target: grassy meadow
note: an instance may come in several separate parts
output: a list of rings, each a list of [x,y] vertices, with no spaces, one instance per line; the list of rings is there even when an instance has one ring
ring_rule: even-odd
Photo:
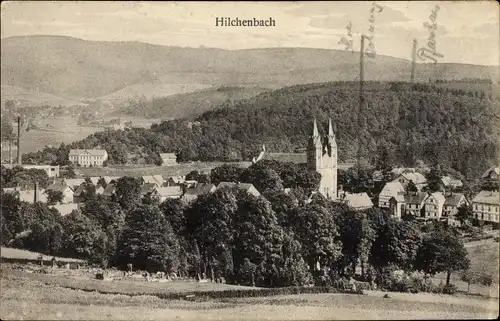
[[[498,305],[496,301],[466,297],[446,296],[430,294],[411,294],[391,293],[389,298],[383,298],[384,293],[370,291],[365,295],[333,294],[305,294],[259,298],[231,299],[223,299],[200,302],[175,300],[163,300],[150,295],[133,296],[118,294],[105,294],[67,289],[51,283],[32,279],[24,272],[15,273],[3,268],[0,319],[5,320],[13,319],[90,320],[102,320],[106,319],[121,320],[172,320],[176,319],[191,320],[275,320],[372,319],[434,319],[495,318],[498,314]]]

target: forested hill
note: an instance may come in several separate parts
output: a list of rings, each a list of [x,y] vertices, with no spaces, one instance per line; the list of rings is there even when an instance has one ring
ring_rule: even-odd
[[[140,129],[99,133],[57,151],[59,163],[70,147],[89,148],[99,146],[108,150],[111,163],[126,163],[128,153],[139,154],[148,162],[158,162],[158,152],[176,152],[180,160],[248,160],[256,156],[263,143],[270,152],[290,152],[297,148],[306,147],[307,140],[312,131],[312,119],[316,116],[321,131],[326,130],[327,120],[330,116],[337,127],[337,141],[340,161],[352,161],[356,153],[357,111],[359,100],[359,89],[357,83],[344,82],[294,86],[263,93],[250,99],[234,102],[203,114],[193,124],[183,120],[168,121],[152,126],[150,130]],[[391,83],[366,83],[365,88],[365,104],[361,118],[360,134],[363,158],[370,162],[383,149],[387,149],[394,162],[409,165],[420,159],[426,162],[437,162],[454,168],[466,175],[476,175],[494,161],[496,140],[498,136],[499,102],[498,95],[486,86],[469,91],[446,85]],[[34,158],[56,159],[55,151],[46,150],[38,155],[25,155]]]

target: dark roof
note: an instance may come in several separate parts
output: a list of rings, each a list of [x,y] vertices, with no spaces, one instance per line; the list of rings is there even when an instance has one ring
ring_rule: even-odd
[[[116,187],[114,184],[108,184],[104,190],[102,194],[102,195],[107,196],[111,196],[115,193]]]
[[[141,189],[140,191],[141,195],[145,195],[153,191],[154,189],[157,185],[153,183],[146,183],[142,185],[141,184]]]
[[[418,192],[420,193],[410,194],[405,194],[404,199],[405,197],[405,202],[408,204],[421,204],[426,197],[427,195],[427,193],[423,192]]]
[[[47,187],[46,190],[48,190],[64,192],[68,187],[66,184],[59,182],[57,182]]]
[[[464,195],[460,193],[454,193],[451,195],[446,197],[444,205],[447,206],[457,206],[462,198],[464,197]]]
[[[81,184],[83,185],[78,186],[75,191],[74,194],[76,196],[80,196],[85,190],[85,186],[86,188],[85,184]]]
[[[213,184],[199,184],[197,187],[193,188],[189,188],[186,190],[186,194],[195,195],[200,195],[208,193],[211,189],[215,187],[215,185]]]
[[[264,158],[264,159],[273,160],[284,162],[301,163],[307,163],[307,154],[305,153],[265,153]]]

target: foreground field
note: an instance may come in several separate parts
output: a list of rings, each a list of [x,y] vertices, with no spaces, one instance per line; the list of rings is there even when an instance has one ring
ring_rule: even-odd
[[[307,294],[261,298],[233,299],[225,299],[200,302],[162,300],[156,297],[144,295],[140,296],[114,295],[72,290],[32,279],[20,274],[5,273],[3,269],[0,319],[4,320],[13,319],[63,319],[98,320],[109,319],[132,320],[172,320],[176,319],[191,320],[272,320],[367,319],[402,319],[495,318],[498,314],[498,303],[492,300],[423,294],[412,295],[408,294],[391,293],[389,298],[384,299],[382,292],[370,292],[366,295],[328,294]]]

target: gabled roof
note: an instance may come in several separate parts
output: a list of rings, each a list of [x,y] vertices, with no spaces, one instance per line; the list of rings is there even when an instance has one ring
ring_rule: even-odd
[[[78,210],[79,208],[78,204],[76,203],[70,203],[66,204],[60,204],[49,206],[51,208],[58,210],[62,217],[68,215],[75,210]]]
[[[182,188],[179,186],[170,186],[168,187],[156,187],[154,188],[159,196],[162,197],[180,197],[182,194]]]
[[[74,192],[74,195],[78,197],[79,196],[84,192],[86,187],[85,184],[81,184],[83,185],[78,186]]]
[[[100,178],[101,177],[90,177],[90,179],[93,185],[95,186],[97,185]]]
[[[94,156],[104,156],[107,154],[106,150],[100,149],[71,149],[69,153],[69,156],[78,156],[84,154],[88,154]]]
[[[113,181],[117,181],[120,177],[116,176],[102,176],[102,177],[106,183],[107,184],[108,184]]]
[[[175,184],[179,184],[184,182],[185,180],[186,179],[182,176],[172,176],[167,180],[172,180]]]
[[[487,191],[481,191],[473,200],[474,203],[479,203],[495,205],[499,205],[500,201],[500,196],[499,192]]]
[[[104,190],[102,194],[102,195],[107,196],[111,196],[115,194],[116,188],[115,184],[108,184]]]
[[[35,190],[24,190],[22,191],[18,191],[19,199],[21,201],[32,203],[34,202]],[[38,197],[39,197],[38,201],[40,202],[47,203],[48,199],[47,198],[47,194],[43,191],[45,190],[39,190]]]
[[[435,192],[431,194],[430,193],[429,197],[432,197],[436,199],[438,203],[439,204],[444,205],[445,201],[445,196],[440,192]]]
[[[394,182],[390,182],[386,183],[381,192],[381,193],[384,192],[384,194],[388,194],[393,197],[399,202],[403,202],[405,201],[404,196],[404,188],[400,182],[398,181],[392,181]]]
[[[449,196],[446,196],[444,205],[447,206],[458,206],[460,202],[465,196],[461,193],[453,193]]]
[[[153,191],[158,185],[154,183],[146,183],[142,185],[141,185],[140,189],[140,193],[141,195],[145,195]]]
[[[103,186],[99,185],[100,186],[96,186],[96,194],[100,194],[99,195],[103,194],[104,190],[105,190]]]
[[[67,191],[68,187],[71,191],[73,191],[72,186],[67,185],[64,181],[62,182],[56,182],[47,187],[46,190],[58,191],[63,192],[63,193]]]
[[[305,153],[269,153],[265,152],[262,158],[264,159],[273,160],[284,162],[289,162],[299,164],[303,163],[307,163],[307,154]]]
[[[85,179],[65,179],[63,180],[66,185],[71,188],[74,189],[79,186],[85,182]]]
[[[489,177],[491,173],[492,172],[497,173],[495,174],[500,175],[500,168],[498,167],[493,166],[491,167],[486,171],[484,173],[482,176],[483,179]]]
[[[260,196],[260,194],[253,184],[245,183],[222,182],[220,182],[216,189],[218,190],[222,188],[237,189],[248,192],[255,196]]]
[[[368,193],[346,193],[344,198],[344,202],[348,205],[354,208],[360,208],[371,207],[374,205],[373,204],[370,198],[367,194]]]
[[[159,155],[162,159],[166,158],[175,159],[177,158],[175,153],[160,153]]]
[[[444,176],[441,178],[441,182],[442,182],[444,186],[454,186],[458,187],[463,185],[462,181],[458,179],[455,179],[449,176]]]
[[[185,193],[191,195],[200,195],[208,193],[213,192],[216,188],[214,184],[199,184],[197,187],[193,188],[188,188]]]
[[[406,194],[404,195],[405,203],[410,204],[416,204],[421,205],[422,203],[428,195],[427,193],[423,192],[417,192],[419,193],[411,194]]]
[[[149,175],[147,176],[143,176],[141,177],[142,179],[145,184],[151,184],[149,183],[155,184],[159,186],[162,186],[164,181],[162,176],[160,175]]]

